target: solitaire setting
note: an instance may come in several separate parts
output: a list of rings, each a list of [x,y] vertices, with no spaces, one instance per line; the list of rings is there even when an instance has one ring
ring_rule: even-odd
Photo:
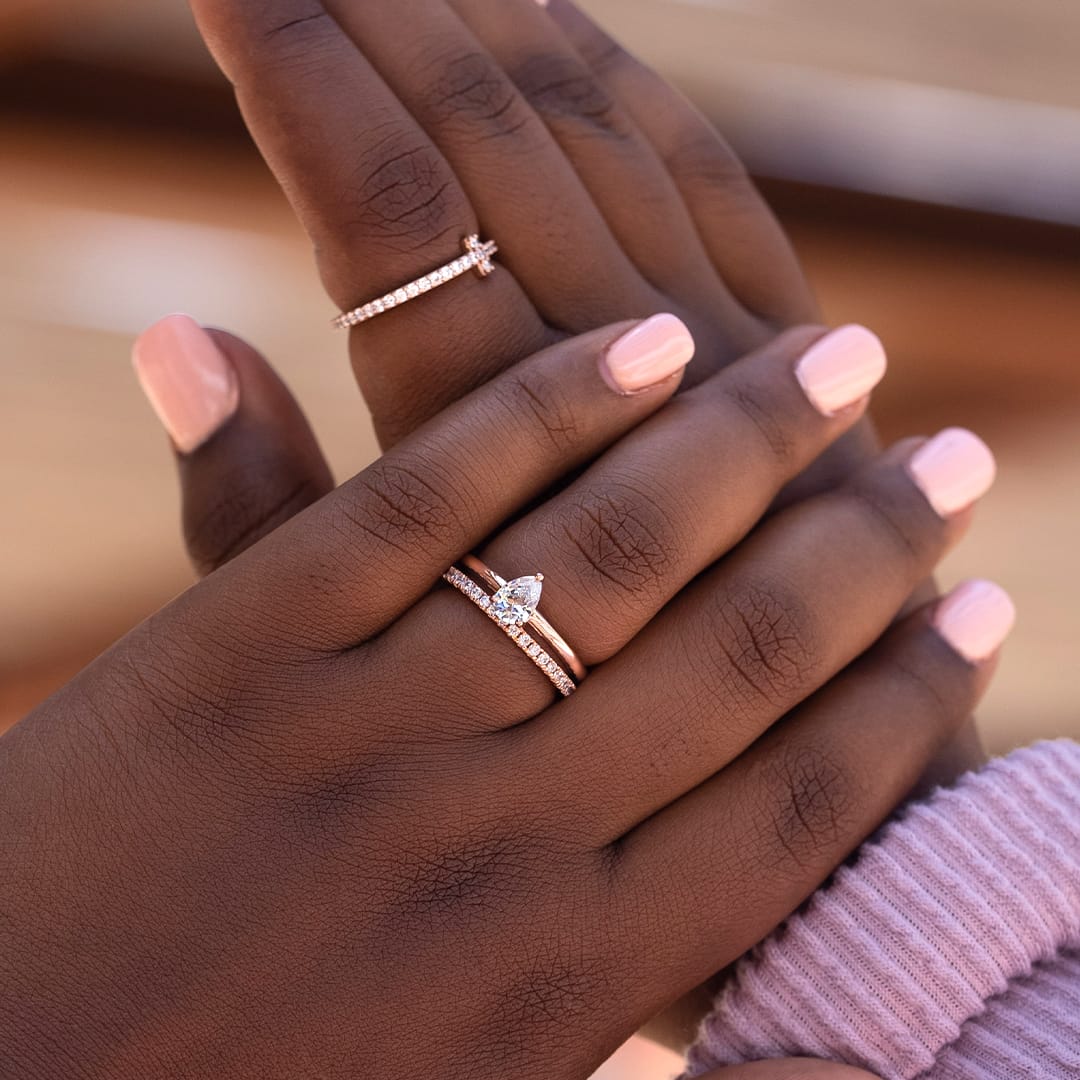
[[[499,249],[495,241],[482,241],[477,233],[463,239],[464,254],[459,258],[402,287],[335,318],[332,324],[339,329],[349,329],[421,296],[473,270],[482,278],[490,276],[495,270],[494,258]]]
[[[460,569],[453,567],[444,574],[444,580],[473,603],[500,627],[527,657],[534,664],[542,671],[563,697],[568,697],[574,693],[577,687],[576,683],[542,645],[523,629],[523,625],[513,621],[507,621],[496,611],[494,598]],[[508,588],[517,583],[507,583]]]
[[[534,618],[541,598],[544,577],[541,573],[531,577],[518,578],[502,586],[491,598],[491,606],[499,622],[507,626],[523,626]]]

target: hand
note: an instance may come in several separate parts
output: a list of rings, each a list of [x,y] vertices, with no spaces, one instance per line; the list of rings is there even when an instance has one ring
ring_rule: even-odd
[[[200,28],[235,89],[249,127],[311,236],[328,293],[343,310],[377,296],[458,255],[461,237],[480,231],[502,246],[497,272],[488,281],[464,280],[365,324],[350,336],[353,365],[384,445],[389,445],[461,395],[546,343],[619,319],[673,310],[689,324],[700,347],[684,385],[691,386],[787,326],[816,319],[816,306],[785,236],[738,161],[710,124],[670,85],[631,56],[566,0],[398,0],[394,4],[322,0],[190,0]],[[860,469],[878,448],[871,426],[863,421],[782,492],[780,505],[833,486]],[[928,771],[924,784],[944,783],[986,760],[971,722]],[[904,612],[935,596],[932,583],[921,583]]]
[[[390,445],[426,417],[544,342],[613,319],[675,309],[692,326],[700,352],[685,384],[690,385],[787,325],[816,318],[816,306],[784,235],[734,155],[706,120],[661,78],[631,57],[567,0],[551,0],[544,11],[531,0],[414,0],[391,4],[279,0],[254,7],[233,0],[191,0],[201,27],[236,91],[251,130],[313,238],[327,290],[343,310],[383,293],[455,254],[460,237],[479,230],[501,244],[500,268],[489,282],[464,282],[366,324],[350,337],[353,364],[384,445]],[[285,504],[276,501],[282,485],[271,481],[205,520],[193,537],[201,566],[210,565],[234,540],[257,535],[238,510],[247,505],[275,516],[294,508],[306,489],[290,486]],[[878,444],[864,421],[781,494],[780,505],[840,483],[867,460]],[[946,783],[986,759],[971,721],[929,766],[919,788]],[[921,584],[902,612],[929,601],[937,592],[930,582]],[[205,554],[196,547],[206,533],[218,539]]]
[[[385,446],[516,360],[554,340],[618,320],[673,310],[689,324],[699,348],[686,382],[691,386],[792,324],[814,320],[815,306],[786,239],[731,151],[680,95],[620,51],[564,0],[544,9],[531,0],[403,0],[394,4],[284,0],[252,5],[235,0],[193,0],[194,13],[217,59],[232,81],[252,132],[312,237],[329,294],[345,310],[384,293],[461,254],[461,238],[477,231],[501,244],[496,273],[484,282],[469,277],[365,324],[352,334],[353,361]]]
[[[706,566],[747,531],[788,476],[859,419],[862,405],[823,417],[800,387],[813,330],[793,334],[666,405],[676,379],[642,387],[641,371],[686,355],[677,326],[616,327],[555,348],[496,380],[211,577],[137,631],[0,743],[0,811],[9,824],[0,900],[9,934],[2,956],[0,1035],[21,1076],[204,1074],[231,1076],[492,1074],[512,1056],[515,1076],[581,1079],[648,1016],[741,953],[792,910],[875,827],[978,697],[994,662],[985,640],[976,659],[947,604],[921,612],[880,638],[899,599],[965,528],[968,513],[948,511],[920,446],[902,446],[846,489],[780,514],[713,570]],[[445,589],[427,595],[445,565],[495,532],[485,556],[499,568],[544,567],[550,574],[544,612],[597,666],[575,697],[551,707],[551,687],[467,601]],[[642,589],[591,573],[576,538],[594,536],[589,508],[615,490],[634,519],[656,512],[685,542]],[[191,370],[239,410],[190,460],[243,432],[244,389],[212,368],[224,358],[191,342],[182,357],[139,358],[166,418]],[[499,534],[498,528],[572,469],[598,459],[574,484]],[[634,396],[615,394],[597,372],[600,359],[615,384],[636,372]],[[188,438],[198,395],[180,395]],[[708,452],[688,465],[678,451],[686,442]],[[515,454],[500,450],[512,425]],[[667,591],[683,590],[657,617]]]

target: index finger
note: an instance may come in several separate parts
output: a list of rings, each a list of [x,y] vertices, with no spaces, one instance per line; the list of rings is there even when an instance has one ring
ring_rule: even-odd
[[[234,90],[250,131],[315,245],[320,272],[330,297],[344,311],[394,290],[461,256],[463,238],[482,231],[473,208],[451,165],[319,0],[269,0],[256,4],[235,0],[190,0],[198,26]],[[506,267],[496,264],[495,273],[483,280],[470,273],[399,311],[390,311],[364,327],[362,342],[354,334],[353,365],[380,429],[394,429],[407,364],[452,365],[463,392],[503,370],[508,359],[530,354],[554,339],[529,299]],[[443,388],[414,381],[408,388],[414,405],[428,392],[446,403]],[[395,379],[379,379],[371,358],[378,357],[378,369],[395,369]],[[436,342],[443,356],[431,355]]]

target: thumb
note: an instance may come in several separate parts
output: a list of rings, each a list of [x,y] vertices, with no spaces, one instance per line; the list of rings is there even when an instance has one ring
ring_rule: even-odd
[[[136,344],[134,358],[138,379],[171,437],[178,464],[183,502],[184,533],[189,555],[202,575],[213,571],[333,489],[329,468],[299,405],[271,367],[251,346],[221,330],[205,330],[187,316],[176,315],[166,318],[144,333]]]
[[[872,1074],[849,1066],[819,1060],[803,1058],[774,1060],[729,1067],[708,1073],[700,1080],[878,1080]]]

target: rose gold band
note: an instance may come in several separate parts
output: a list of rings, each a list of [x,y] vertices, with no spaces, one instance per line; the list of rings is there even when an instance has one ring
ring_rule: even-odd
[[[587,676],[587,670],[575,652],[565,640],[537,610],[528,621],[528,625],[533,634],[546,642],[553,651],[557,653],[578,684]],[[474,555],[468,555],[461,561],[494,591],[506,586],[507,582]]]
[[[332,324],[339,329],[350,329],[448,283],[472,270],[476,271],[480,277],[487,277],[495,271],[493,260],[498,251],[498,245],[492,241],[483,241],[475,234],[463,239],[464,254],[459,258],[381,297],[336,317]]]
[[[467,575],[455,566],[444,574],[444,579],[489,616],[546,676],[564,697],[569,697],[577,688],[574,681],[520,625],[509,625],[500,620],[493,608],[491,597]]]

